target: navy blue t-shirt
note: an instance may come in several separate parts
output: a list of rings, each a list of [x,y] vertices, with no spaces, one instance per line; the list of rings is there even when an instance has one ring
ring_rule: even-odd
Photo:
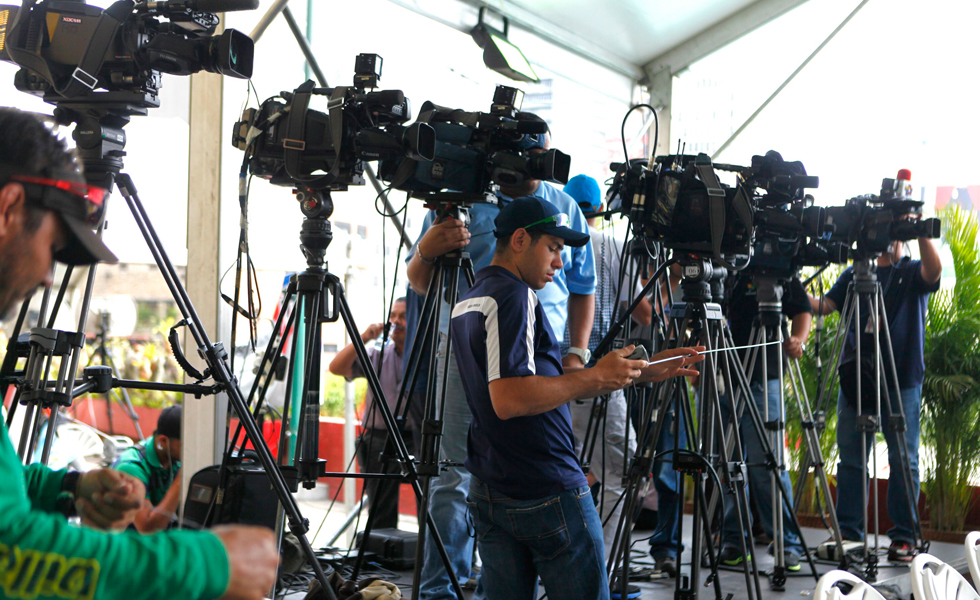
[[[574,453],[574,441],[569,408],[567,404],[541,414],[502,420],[496,415],[490,398],[489,383],[501,378],[540,376],[557,376],[563,374],[558,343],[534,290],[505,268],[490,265],[477,272],[474,284],[454,308],[452,334],[455,354],[468,404],[473,416],[468,437],[467,469],[493,489],[515,499],[535,499],[588,485]]]
[[[922,386],[925,371],[924,358],[925,322],[929,295],[940,288],[940,282],[928,283],[921,276],[921,261],[906,258],[893,267],[877,267],[877,278],[883,290],[889,328],[900,388],[904,389]],[[853,279],[853,271],[851,266],[843,272],[826,297],[833,301],[839,310],[843,309],[848,287]],[[854,330],[849,333],[842,362],[854,361]],[[866,327],[869,307],[862,302],[861,310],[862,328]],[[862,337],[862,353],[867,344]]]

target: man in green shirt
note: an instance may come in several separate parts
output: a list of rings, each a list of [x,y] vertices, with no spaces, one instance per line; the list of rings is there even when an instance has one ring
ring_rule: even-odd
[[[176,405],[165,408],[158,417],[157,426],[152,436],[128,449],[120,455],[113,467],[138,479],[145,487],[147,500],[135,515],[134,526],[140,533],[151,533],[165,529],[175,522],[180,499],[181,483],[180,474],[182,406]]]
[[[169,600],[179,598],[260,600],[275,581],[278,558],[273,532],[263,528],[235,526],[203,532],[171,531],[145,536],[135,532],[109,533],[94,528],[115,530],[127,527],[144,501],[145,491],[139,480],[115,470],[95,470],[83,474],[52,470],[40,464],[22,465],[12,445],[5,424],[0,421],[0,597],[71,600]],[[91,229],[102,209],[103,191],[87,185],[66,145],[33,114],[0,107],[0,318],[30,291],[42,284],[51,285],[52,260],[78,265],[116,260]],[[73,526],[58,510],[64,497],[72,498],[84,526]]]

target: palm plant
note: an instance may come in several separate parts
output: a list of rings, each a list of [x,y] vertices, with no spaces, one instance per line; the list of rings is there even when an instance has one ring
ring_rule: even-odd
[[[943,290],[930,296],[926,326],[925,357],[926,376],[923,387],[923,408],[921,424],[921,442],[934,453],[924,464],[923,490],[929,507],[932,529],[944,531],[961,531],[973,501],[970,480],[980,465],[980,310],[980,244],[977,239],[978,221],[977,214],[952,204],[940,211],[943,241],[951,250],[956,280],[954,288]]]

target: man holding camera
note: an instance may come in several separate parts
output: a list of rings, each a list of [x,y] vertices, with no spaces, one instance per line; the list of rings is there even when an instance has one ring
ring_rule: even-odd
[[[260,600],[275,582],[278,557],[273,532],[261,528],[237,526],[217,528],[209,532],[170,531],[144,536],[136,532],[112,533],[96,529],[120,530],[132,522],[146,494],[140,481],[119,471],[101,469],[84,473],[55,471],[37,463],[24,467],[10,441],[6,425],[0,424],[0,555],[0,596],[9,597],[79,600],[131,597],[137,589],[141,598],[167,600],[176,597]],[[0,110],[0,312],[5,315],[15,303],[41,284],[51,285],[52,259],[77,266],[116,259],[93,232],[90,216],[102,214],[104,190],[87,186],[66,146],[32,114],[4,108]],[[65,515],[77,512],[84,526],[69,525]]]
[[[588,485],[576,458],[568,401],[599,396],[631,384],[633,380],[654,381],[697,372],[684,367],[701,360],[695,347],[662,351],[654,358],[677,358],[651,367],[646,361],[629,359],[633,346],[611,352],[590,369],[562,366],[558,342],[535,291],[545,287],[563,267],[561,255],[565,244],[580,247],[588,243],[590,235],[568,228],[569,218],[548,201],[526,197],[504,205],[495,221],[498,242],[491,265],[478,271],[475,282],[453,310],[453,340],[460,370],[469,374],[462,383],[473,418],[469,429],[466,465],[472,474],[468,499],[484,564],[482,584],[490,600],[535,599],[539,576],[550,598],[609,598],[603,553],[602,529]]]
[[[925,324],[928,296],[939,289],[943,267],[937,250],[930,238],[918,238],[921,261],[903,257],[905,242],[893,241],[889,251],[877,257],[877,277],[882,286],[887,322],[890,330],[895,369],[898,375],[899,390],[890,389],[893,384],[890,376],[886,382],[894,416],[899,415],[897,402],[901,402],[905,417],[904,439],[887,423],[881,424],[887,445],[890,472],[887,496],[887,512],[894,525],[887,533],[891,541],[888,553],[889,561],[908,562],[914,557],[915,527],[909,516],[916,505],[919,493],[918,449],[920,425],[921,391],[924,378],[924,356]],[[865,534],[863,490],[867,465],[862,463],[861,433],[857,424],[856,382],[845,385],[843,376],[838,401],[837,441],[840,453],[840,462],[837,473],[837,515],[843,538],[862,542]],[[814,312],[819,315],[829,314],[843,307],[853,276],[853,267],[849,267],[841,275],[831,290],[821,299],[809,298]],[[911,499],[905,492],[899,443],[906,445],[912,481]],[[842,372],[856,363],[854,332],[849,333],[841,366]],[[862,390],[862,414],[881,414]],[[862,377],[870,380],[873,389],[873,371],[862,363]],[[865,453],[871,449],[875,436],[873,432],[865,436]],[[861,319],[868,319],[870,306],[860,306]],[[870,333],[870,321],[859,324],[863,333]],[[862,343],[862,353],[869,348],[870,344]],[[882,352],[888,361],[889,354],[886,347]],[[860,382],[861,390],[866,389],[866,382]],[[888,373],[888,363],[881,366]]]
[[[795,276],[784,282],[773,279],[754,279],[750,274],[738,273],[735,277],[729,308],[730,329],[735,347],[750,345],[753,325],[759,325],[759,287],[770,287],[766,296],[776,296],[776,289],[782,289],[780,300],[781,312],[774,316],[778,318],[766,323],[767,343],[780,340],[784,315],[791,320],[789,338],[783,340],[782,349],[772,346],[755,349],[755,363],[750,378],[751,399],[766,422],[784,421],[784,408],[780,400],[780,392],[783,355],[791,359],[798,359],[802,356],[812,320],[812,309],[801,281]],[[753,494],[766,535],[774,540],[773,512],[775,502],[783,513],[783,560],[788,572],[800,571],[800,557],[804,554],[801,541],[791,527],[792,516],[779,496],[773,494],[770,472],[765,466],[768,461],[762,451],[762,444],[748,410],[744,410],[737,424],[744,460],[748,467],[746,498]],[[724,498],[725,516],[720,559],[723,564],[736,567],[744,560],[740,535],[740,526],[733,495],[725,493]],[[778,474],[785,490],[791,494],[792,485],[787,471],[781,470]],[[722,410],[726,423],[731,422],[729,403],[723,403]],[[754,350],[744,349],[740,351],[743,362]],[[746,546],[752,548],[750,531],[746,531]],[[778,446],[772,448],[774,453],[783,452],[781,438]]]
[[[493,234],[495,216],[514,199],[529,197],[548,200],[570,217],[572,229],[587,234],[588,228],[584,217],[573,199],[563,192],[539,180],[529,179],[517,187],[501,186],[497,195],[498,205],[476,204],[469,211],[469,228],[459,219],[449,217],[435,224],[434,211],[426,217],[421,235],[408,259],[407,274],[413,289],[420,294],[425,294],[436,269],[436,258],[456,250],[468,251],[475,271],[489,265],[496,246]],[[595,284],[594,260],[590,246],[563,249],[563,267],[555,273],[552,283],[537,293],[553,331],[564,331],[567,323],[573,346],[562,362],[567,366],[584,366],[583,358],[592,326]],[[469,488],[469,472],[462,466],[450,466],[431,484],[430,513],[444,543],[457,577],[465,581],[471,577],[473,543],[467,518],[466,495]],[[444,461],[462,463],[467,455],[466,433],[472,418],[463,390],[461,373],[453,357],[449,357],[440,457]],[[422,577],[423,599],[434,600],[455,598],[444,564],[434,545],[428,543]],[[520,144],[529,155],[545,152],[550,144],[550,134],[526,135]],[[440,300],[440,348],[444,348],[451,308]],[[440,349],[437,371],[428,375],[441,378],[446,358]],[[517,119],[544,123],[538,116],[526,112],[517,114]]]
[[[404,297],[394,301],[388,318],[392,326],[391,337],[385,346],[373,346],[367,350],[369,358],[377,371],[383,392],[391,410],[395,412],[403,376],[402,362],[406,333],[406,301]],[[384,468],[383,454],[389,435],[380,410],[376,407],[373,393],[369,388],[366,393],[362,422],[362,432],[357,445],[357,456],[363,473],[382,473]],[[398,527],[398,507],[400,482],[382,479],[366,479],[365,491],[369,499],[374,516],[373,526],[378,529]],[[363,368],[357,358],[354,343],[348,345],[338,353],[329,365],[329,371],[350,381],[359,377],[366,377]],[[378,323],[369,326],[360,336],[365,343],[380,338],[385,326]],[[415,448],[414,428],[407,428],[402,432],[405,443],[410,450]],[[388,473],[400,473],[400,468],[396,462],[390,460],[386,468]]]

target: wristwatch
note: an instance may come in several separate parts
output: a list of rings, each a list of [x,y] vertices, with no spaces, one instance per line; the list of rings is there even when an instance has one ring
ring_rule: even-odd
[[[574,347],[570,347],[567,352],[568,355],[575,355],[579,357],[584,365],[588,365],[592,355],[590,350]]]
[[[55,501],[55,509],[67,518],[77,516],[77,509],[75,503],[75,493],[82,473],[74,471],[70,471],[63,477],[58,496]]]

